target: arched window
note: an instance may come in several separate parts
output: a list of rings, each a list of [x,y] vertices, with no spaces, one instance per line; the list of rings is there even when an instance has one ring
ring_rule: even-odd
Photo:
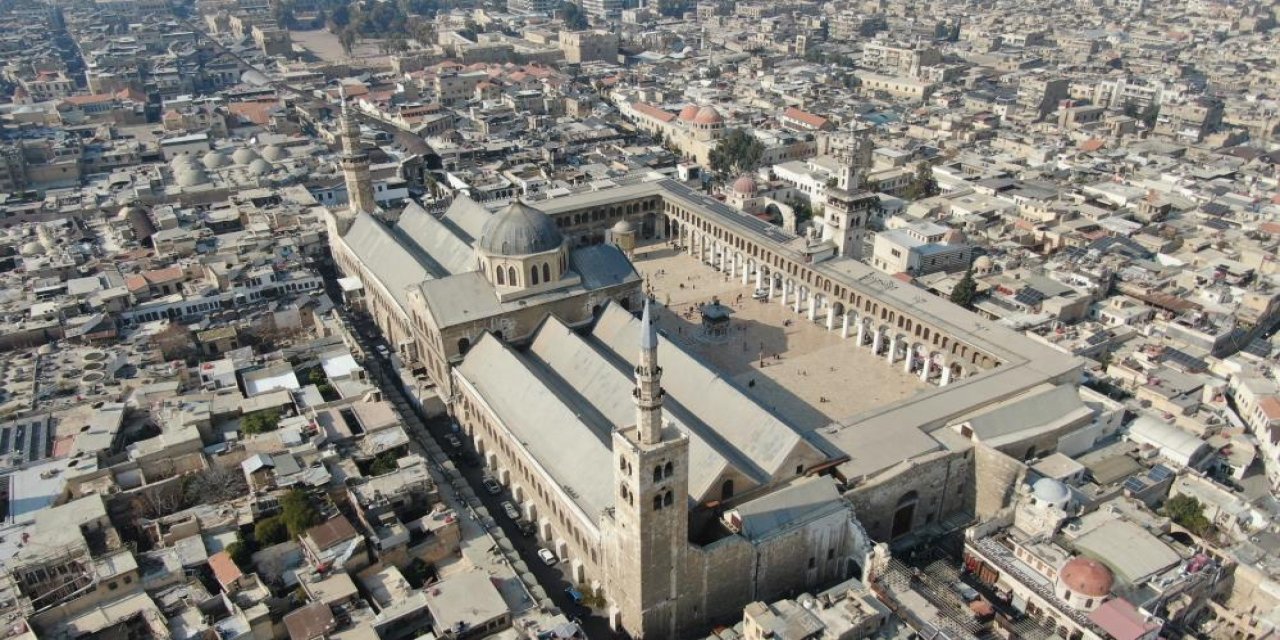
[[[662,480],[663,476],[662,468],[660,465],[654,467],[653,474],[653,481],[658,482]]]
[[[673,503],[673,492],[669,490],[663,495],[663,506],[671,506]]]
[[[505,278],[504,269],[500,266],[496,268],[496,281],[498,285],[505,285]]]
[[[457,341],[457,345],[459,354],[465,355],[469,348],[470,344],[469,339],[465,338],[461,338]]]
[[[550,282],[551,280],[549,265],[548,263],[543,263],[542,268],[542,277],[544,282]]]
[[[516,271],[513,266],[508,266],[508,281],[511,286],[516,286],[518,283],[516,273]]]
[[[721,500],[724,501],[728,500],[733,496],[734,490],[734,484],[732,479],[727,479],[722,483],[721,492]]]
[[[662,495],[655,495],[653,498],[653,509],[658,510],[662,508]]]
[[[663,474],[664,478],[672,476],[673,471],[673,465],[671,462],[667,462],[664,467]]]
[[[535,285],[539,284],[539,275],[538,270],[536,265],[531,267],[531,275],[530,282],[531,280],[531,285]]]

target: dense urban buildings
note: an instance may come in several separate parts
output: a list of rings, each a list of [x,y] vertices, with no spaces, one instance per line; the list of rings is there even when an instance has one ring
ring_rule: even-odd
[[[345,639],[580,638],[714,639],[989,638],[1262,640],[1280,635],[1280,89],[1276,2],[1071,3],[487,1],[360,3],[332,0],[16,1],[0,6],[0,633],[3,638]]]

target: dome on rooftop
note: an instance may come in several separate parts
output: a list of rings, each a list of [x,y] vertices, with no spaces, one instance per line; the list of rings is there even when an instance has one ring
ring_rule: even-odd
[[[207,183],[209,180],[204,171],[196,168],[193,168],[187,171],[179,173],[177,177],[177,184],[184,187],[191,187]]]
[[[273,162],[279,161],[289,156],[288,154],[283,148],[278,145],[273,144],[263,148],[262,157]]]
[[[694,119],[699,112],[699,107],[695,104],[690,103],[681,110],[679,114],[679,119],[683,121],[689,121]]]
[[[741,175],[732,185],[732,190],[736,193],[744,195],[751,195],[755,193],[757,189],[757,183],[750,175]]]
[[[251,163],[247,168],[247,172],[251,175],[256,176],[264,176],[270,174],[274,169],[269,162],[262,158],[258,158]]]
[[[43,253],[45,249],[41,243],[34,240],[23,245],[20,250],[21,255],[26,256],[35,256]]]
[[[693,119],[694,124],[707,125],[723,124],[723,118],[719,112],[713,106],[707,106],[701,108]]]
[[[1074,593],[1081,594],[1091,597],[1105,597],[1110,593],[1114,582],[1112,571],[1099,561],[1082,556],[1074,558],[1065,563],[1059,573],[1059,581]]]
[[[491,216],[484,225],[477,243],[478,248],[489,253],[503,255],[525,255],[545,252],[557,249],[563,244],[564,239],[554,222],[544,212],[516,200],[504,210]]]
[[[991,271],[994,267],[994,261],[988,256],[983,255],[977,258],[973,264],[973,270],[980,272],[984,272]]]
[[[225,155],[215,150],[211,150],[202,157],[201,162],[205,168],[211,170],[226,166],[230,162]]]
[[[616,235],[635,233],[635,228],[633,224],[625,218],[621,218],[615,223],[611,229],[611,232]]]
[[[1042,502],[1057,506],[1064,506],[1070,499],[1071,495],[1069,489],[1060,481],[1048,477],[1037,480],[1033,485],[1033,493],[1036,499]]]
[[[232,155],[233,160],[240,165],[247,165],[260,158],[259,154],[250,148],[245,147],[236,150]]]

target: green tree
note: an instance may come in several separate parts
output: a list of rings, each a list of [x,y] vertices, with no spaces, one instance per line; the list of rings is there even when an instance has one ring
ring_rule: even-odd
[[[299,489],[292,489],[281,498],[282,511],[279,517],[287,529],[290,538],[296,538],[308,529],[320,522],[320,515],[313,505],[305,492]]]
[[[572,30],[586,30],[589,26],[589,22],[588,17],[584,14],[579,6],[570,2],[562,2],[557,11],[567,27]]]
[[[724,136],[710,155],[710,161],[711,169],[722,176],[726,176],[751,171],[758,167],[763,157],[764,145],[747,131],[740,129],[733,129]]]
[[[396,456],[390,452],[384,452],[375,458],[374,462],[370,465],[370,473],[375,476],[381,475],[395,471],[398,467]]]
[[[1153,127],[1159,114],[1159,105],[1153,102],[1145,107],[1139,116],[1139,119],[1149,128]]]
[[[1199,536],[1206,537],[1213,532],[1213,525],[1203,513],[1203,505],[1194,497],[1183,495],[1178,495],[1170,498],[1166,501],[1163,508],[1165,515],[1171,518],[1174,522]]]
[[[254,537],[258,544],[262,546],[274,545],[289,539],[289,534],[288,529],[280,516],[274,516],[259,521],[255,524],[254,531]]]
[[[908,200],[917,200],[936,196],[940,191],[932,172],[932,166],[927,163],[920,163],[917,167],[916,175],[903,191],[903,197]]]
[[[972,266],[965,273],[961,280],[955,286],[952,290],[950,296],[951,302],[966,309],[972,309],[973,302],[977,292],[977,285],[973,275]]]
[[[281,416],[279,409],[264,409],[244,415],[241,419],[241,431],[246,434],[251,435],[273,431],[278,428]]]
[[[249,571],[252,567],[252,561],[253,545],[245,540],[237,539],[225,548],[231,558],[242,571]]]

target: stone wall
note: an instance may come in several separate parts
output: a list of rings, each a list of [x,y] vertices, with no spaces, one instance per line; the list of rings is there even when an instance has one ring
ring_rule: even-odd
[[[911,520],[911,532],[936,523],[958,513],[972,513],[974,476],[972,450],[936,452],[900,463],[876,477],[848,490],[844,495],[854,506],[859,519],[872,539],[882,543],[893,539],[893,521],[899,506],[908,502],[914,491],[916,505]]]
[[[983,443],[977,443],[974,448],[975,487],[975,516],[980,520],[986,520],[1011,503],[1015,496],[1017,488],[1024,480],[1028,467],[1020,461],[1005,454]]]

